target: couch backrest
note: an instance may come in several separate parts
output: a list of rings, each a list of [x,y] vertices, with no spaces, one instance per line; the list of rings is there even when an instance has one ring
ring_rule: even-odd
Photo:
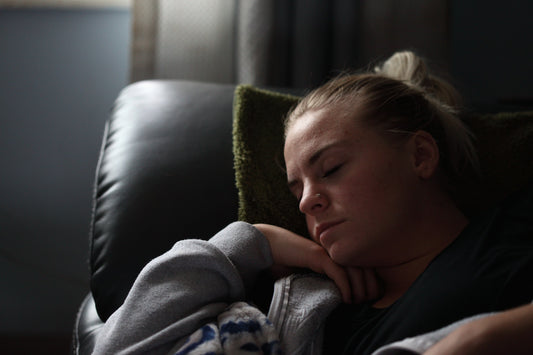
[[[90,241],[90,256],[91,288],[99,315],[104,321],[121,305],[139,272],[147,262],[169,249],[176,241],[187,238],[208,238],[227,224],[237,219],[237,193],[234,180],[232,146],[232,106],[234,86],[177,81],[156,81],[137,82],[125,88],[118,97],[106,127],[96,173]]]

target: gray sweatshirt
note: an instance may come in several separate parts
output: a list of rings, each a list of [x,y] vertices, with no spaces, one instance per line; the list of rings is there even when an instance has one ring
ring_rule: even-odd
[[[273,262],[269,244],[265,237],[254,227],[244,222],[234,222],[218,233],[208,241],[200,240],[183,240],[175,244],[172,249],[148,263],[138,276],[124,303],[107,321],[99,332],[93,354],[164,354],[173,353],[188,341],[189,336],[203,326],[214,321],[233,304],[245,300],[246,292],[252,285],[259,272],[270,267]],[[268,317],[279,333],[279,339],[285,354],[321,354],[324,322],[329,313],[342,302],[340,293],[332,281],[322,276],[310,273],[303,275],[292,275],[277,281]],[[457,324],[436,332],[405,340],[378,350],[375,354],[399,354],[407,349],[421,353],[453,330]]]
[[[231,304],[245,299],[246,292],[259,272],[271,266],[272,258],[268,241],[257,229],[247,223],[237,222],[225,228],[208,241],[198,240],[185,240],[177,242],[172,249],[148,263],[138,276],[124,303],[107,321],[98,335],[94,351],[97,354],[165,354],[186,340],[187,336],[203,325],[213,320]]]

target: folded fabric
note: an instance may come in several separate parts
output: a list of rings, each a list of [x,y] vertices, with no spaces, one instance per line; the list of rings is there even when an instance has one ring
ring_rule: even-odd
[[[275,284],[272,302],[268,315],[269,318],[278,330],[282,348],[285,354],[296,355],[309,355],[322,354],[324,330],[326,318],[342,301],[340,292],[332,280],[323,275],[312,273],[305,273],[301,274],[294,274],[278,280]]]
[[[217,317],[217,321],[205,325],[193,333],[179,350],[173,353],[177,355],[224,354],[245,354],[258,353],[268,355],[281,354],[280,344],[277,331],[267,317],[256,308],[244,302],[236,302],[229,306],[228,309]]]

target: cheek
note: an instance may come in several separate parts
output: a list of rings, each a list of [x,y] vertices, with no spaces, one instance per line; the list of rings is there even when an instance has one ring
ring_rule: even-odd
[[[405,177],[399,174],[398,167],[394,164],[385,164],[378,166],[374,166],[368,165],[358,173],[351,176],[336,193],[338,201],[355,213],[363,215],[374,214],[380,211],[391,213],[390,209],[397,209],[402,202],[407,187]]]
[[[381,194],[386,183],[379,174],[376,174],[376,171],[371,169],[366,169],[364,172],[352,175],[343,184],[344,188],[339,189],[337,192],[338,197],[345,203],[350,202],[363,205],[374,200],[376,196]]]
[[[384,195],[395,194],[404,189],[404,188],[408,188],[413,176],[409,169],[409,164],[402,155],[395,152],[388,152],[390,153],[377,158],[373,161],[381,161],[381,164],[368,164],[365,176],[361,178],[365,185],[365,188],[369,190],[372,194],[379,195]]]

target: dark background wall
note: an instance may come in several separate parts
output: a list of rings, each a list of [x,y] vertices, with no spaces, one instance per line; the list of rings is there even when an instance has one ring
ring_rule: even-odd
[[[128,66],[130,19],[129,10],[58,10],[0,9],[0,344],[6,344],[2,340],[28,334],[55,337],[69,337],[77,309],[88,289],[88,235],[91,206],[92,182],[105,120],[118,92],[128,82]]]
[[[130,17],[129,10],[0,10],[0,341],[28,335],[69,338],[77,309],[88,288],[87,259],[92,183],[104,123],[118,91],[128,83],[128,64]],[[449,55],[447,66],[470,102],[489,107],[530,107],[533,96],[533,49],[531,42],[533,31],[530,15],[533,11],[533,2],[527,0],[489,1],[471,1],[451,0],[449,12]]]
[[[527,0],[488,1],[478,0],[465,1],[461,0],[450,0],[450,70],[463,94],[472,102],[486,106],[509,108],[533,108],[533,31],[533,22],[530,17],[533,12],[533,1]]]

